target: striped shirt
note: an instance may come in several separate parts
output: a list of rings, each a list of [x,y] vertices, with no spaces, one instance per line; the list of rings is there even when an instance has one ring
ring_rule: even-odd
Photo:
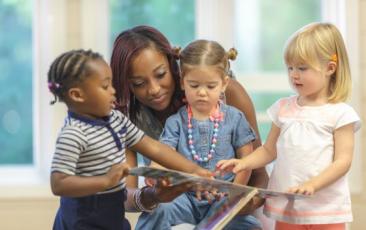
[[[58,172],[70,175],[84,176],[87,177],[105,175],[115,163],[126,162],[125,149],[134,145],[140,141],[144,135],[144,132],[137,128],[128,118],[118,111],[113,110],[108,117],[101,119],[90,119],[74,113],[70,111],[65,120],[65,124],[57,138],[56,147],[52,163],[51,172]],[[123,178],[118,185],[100,193],[105,193],[114,192],[125,188],[125,178]]]

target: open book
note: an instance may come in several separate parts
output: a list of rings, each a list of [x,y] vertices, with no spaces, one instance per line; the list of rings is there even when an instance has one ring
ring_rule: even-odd
[[[149,167],[136,167],[129,170],[130,175],[143,176],[157,179],[162,178],[168,178],[172,185],[178,185],[182,183],[189,182],[194,184],[193,190],[196,188],[202,190],[209,190],[215,189],[228,195],[221,201],[222,205],[218,206],[218,208],[207,215],[207,217],[200,222],[194,229],[223,229],[227,223],[250,201],[252,197],[258,194],[264,198],[272,196],[282,196],[288,199],[299,199],[309,197],[304,195],[280,192],[270,190],[247,186],[235,184],[226,181],[214,179],[209,179],[178,171],[166,169],[160,169]]]

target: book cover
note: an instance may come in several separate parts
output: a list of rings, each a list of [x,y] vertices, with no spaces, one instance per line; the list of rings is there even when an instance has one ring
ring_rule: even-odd
[[[173,185],[178,185],[182,183],[190,182],[196,186],[191,187],[193,191],[200,191],[204,190],[209,191],[215,190],[228,194],[221,201],[215,201],[221,203],[215,207],[194,229],[202,229],[206,230],[211,229],[223,229],[228,222],[250,201],[252,197],[258,194],[264,198],[274,196],[282,196],[288,199],[300,199],[308,197],[304,195],[280,192],[248,186],[236,184],[222,180],[205,178],[190,174],[174,170],[149,167],[136,167],[129,170],[130,175],[141,176],[158,179],[165,178],[169,179],[170,183]]]

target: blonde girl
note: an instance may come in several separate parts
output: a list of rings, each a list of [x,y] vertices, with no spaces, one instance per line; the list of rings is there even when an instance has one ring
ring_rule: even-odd
[[[264,209],[266,215],[276,220],[276,229],[345,229],[345,223],[352,221],[352,214],[350,196],[346,175],[351,165],[354,145],[354,134],[360,127],[360,119],[352,107],[344,103],[350,94],[351,78],[347,53],[341,34],[334,25],[327,23],[315,23],[306,26],[295,33],[289,40],[285,48],[284,57],[288,70],[289,82],[298,95],[280,99],[268,109],[268,114],[273,123],[265,144],[247,157],[242,160],[225,160],[218,163],[218,167],[222,170],[231,170],[235,173],[260,167],[276,159],[275,165],[269,183],[269,189],[303,194],[312,196],[305,199],[291,201],[278,197],[267,199]]]

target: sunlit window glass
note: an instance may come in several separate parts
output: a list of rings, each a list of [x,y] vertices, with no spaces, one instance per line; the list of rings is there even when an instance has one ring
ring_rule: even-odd
[[[31,164],[33,161],[33,151],[32,122],[33,118],[32,113],[32,1],[28,0],[0,0],[0,97],[0,165],[15,164]]]
[[[246,0],[235,0],[235,17],[234,34],[235,46],[239,52],[238,57],[233,66],[236,74],[248,91],[253,101],[257,114],[257,118],[259,125],[259,129],[262,140],[265,140],[271,126],[271,122],[266,114],[266,110],[276,101],[280,98],[294,94],[287,81],[282,79],[287,79],[287,74],[283,59],[283,48],[288,38],[296,31],[300,28],[309,23],[321,20],[321,1],[317,0],[298,1],[286,0],[273,1],[269,0],[260,0],[256,1]],[[256,81],[255,88],[248,84],[249,81]],[[272,87],[273,91],[269,89],[269,85]],[[277,80],[281,77],[281,81]]]
[[[110,7],[111,45],[118,34],[125,30],[138,25],[148,25],[156,28],[165,35],[173,46],[179,46],[183,47],[195,38],[195,12],[194,10],[195,0],[176,0],[172,1],[166,0],[142,0],[138,1],[132,0],[125,0],[121,1],[117,0],[110,0]],[[142,159],[140,155],[138,157],[140,163],[142,163]]]
[[[138,1],[132,0],[110,0],[111,24],[111,41],[113,42],[116,36],[122,31],[137,25],[150,25],[160,30],[163,34],[167,36],[170,42],[174,45],[184,46],[189,42],[194,39],[195,27],[195,21],[194,0],[176,0],[172,1],[162,0],[142,0]]]
[[[250,0],[236,0],[235,15],[236,19],[235,30],[235,44],[241,52],[236,63],[236,69],[242,73],[277,71],[284,71],[283,60],[283,48],[285,43],[291,34],[303,26],[311,22],[318,21],[321,19],[321,1],[317,0],[298,1],[286,0],[273,1],[267,0],[252,1]]]

